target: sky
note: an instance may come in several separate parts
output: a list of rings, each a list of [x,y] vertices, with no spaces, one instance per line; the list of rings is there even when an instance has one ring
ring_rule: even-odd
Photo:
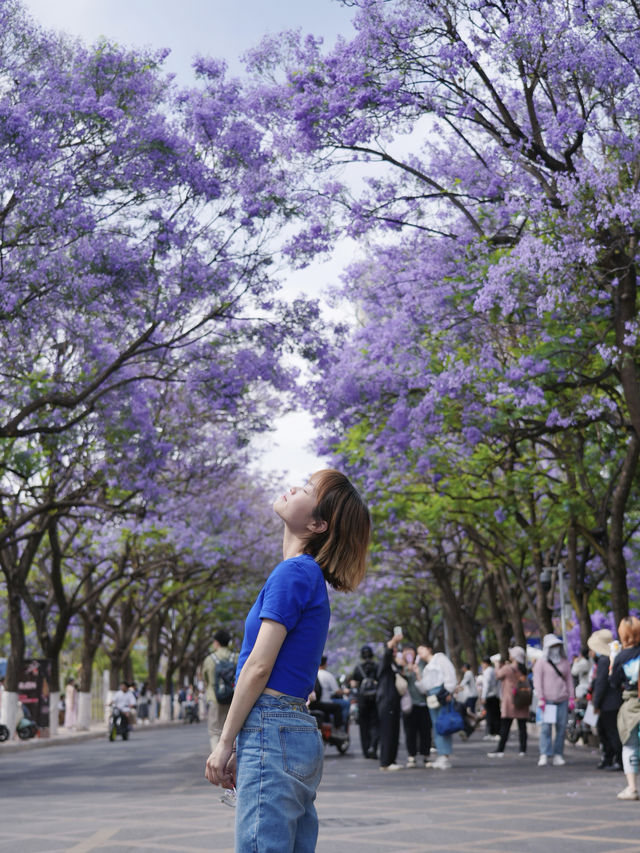
[[[296,28],[323,38],[330,46],[339,34],[350,36],[352,11],[335,0],[205,0],[105,0],[21,0],[35,19],[46,28],[63,30],[91,44],[103,36],[129,46],[150,46],[172,50],[164,67],[176,75],[178,82],[187,84],[192,80],[191,63],[195,55],[207,55],[226,60],[231,75],[242,75],[241,55],[265,35]],[[258,463],[261,469],[281,475],[296,484],[327,463],[308,448],[313,440],[312,419],[307,413],[300,410],[274,422],[275,431],[259,440],[256,447],[263,451]],[[287,293],[294,295],[301,290],[317,298],[321,296],[322,288],[336,282],[347,257],[343,246],[335,258],[291,275],[286,285]]]

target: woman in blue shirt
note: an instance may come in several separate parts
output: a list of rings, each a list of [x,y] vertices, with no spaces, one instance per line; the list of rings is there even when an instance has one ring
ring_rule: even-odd
[[[318,828],[314,800],[322,772],[323,745],[315,720],[307,711],[306,699],[312,691],[328,631],[330,612],[326,583],[339,590],[353,591],[364,578],[371,522],[367,507],[351,482],[340,472],[329,469],[315,473],[304,487],[295,487],[274,502],[274,511],[284,520],[283,560],[271,573],[247,617],[237,672],[236,687],[219,743],[207,760],[205,775],[210,782],[231,789],[237,782],[236,853],[311,853],[315,850]]]

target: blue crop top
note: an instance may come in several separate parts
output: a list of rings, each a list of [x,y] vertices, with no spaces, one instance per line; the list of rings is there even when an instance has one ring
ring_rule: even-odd
[[[267,580],[245,621],[245,630],[236,673],[237,678],[256,641],[262,619],[266,618],[282,624],[288,630],[266,686],[279,692],[306,699],[313,689],[328,631],[330,609],[326,583],[320,567],[311,556],[305,554],[285,560],[277,565]]]

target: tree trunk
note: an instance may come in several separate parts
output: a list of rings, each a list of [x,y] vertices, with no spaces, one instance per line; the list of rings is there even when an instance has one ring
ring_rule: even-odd
[[[119,667],[113,665],[113,660],[111,660],[111,668],[109,674],[109,690],[116,693],[120,686],[121,680],[120,671]]]
[[[492,619],[492,626],[494,630],[500,653],[504,658],[507,654],[508,649],[511,636],[511,628],[506,618],[506,614],[500,607],[498,601],[498,593],[495,578],[491,572],[487,572],[486,578],[490,611]]]
[[[161,654],[159,639],[162,622],[159,615],[155,615],[150,621],[147,633],[147,654],[148,676],[148,687],[154,698],[157,690],[159,665]]]
[[[607,556],[607,565],[611,582],[611,598],[614,615],[617,625],[623,617],[629,616],[629,600],[626,575],[627,571],[626,562],[623,551],[625,539],[625,516],[628,499],[638,466],[638,462],[640,454],[640,441],[634,432],[630,437],[625,458],[612,496],[609,525],[609,536]]]
[[[7,577],[8,625],[10,640],[10,645],[5,678],[5,690],[17,694],[19,681],[21,673],[25,650],[24,624],[21,613],[22,600],[17,591],[13,588],[10,578]]]

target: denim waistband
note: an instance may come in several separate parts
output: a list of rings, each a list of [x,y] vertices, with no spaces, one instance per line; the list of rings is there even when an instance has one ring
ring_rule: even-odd
[[[264,693],[259,696],[254,705],[254,707],[270,708],[275,709],[277,708],[290,710],[294,710],[309,713],[305,699],[298,697],[291,696],[287,694],[280,694],[276,697],[269,694]]]

